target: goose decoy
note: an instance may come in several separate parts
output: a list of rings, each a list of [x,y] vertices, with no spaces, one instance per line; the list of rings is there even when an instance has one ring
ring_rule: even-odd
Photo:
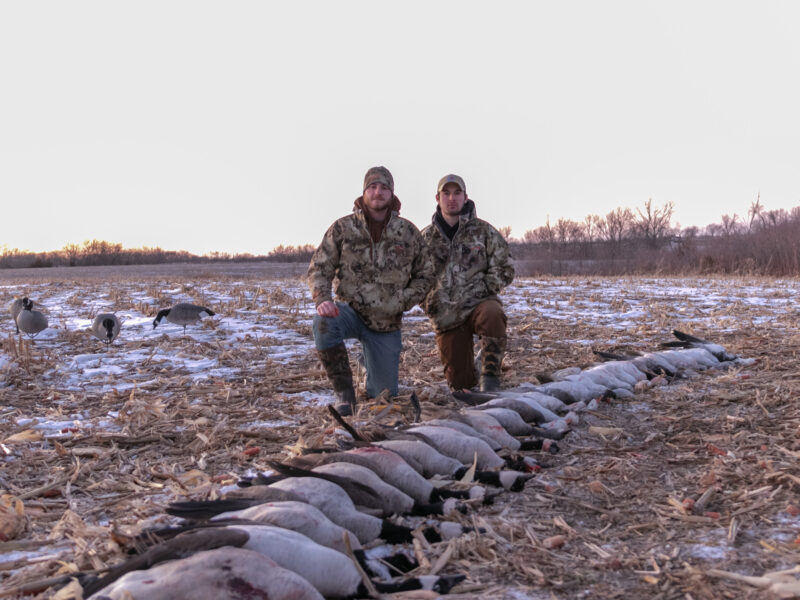
[[[200,320],[204,314],[208,316],[215,316],[215,312],[205,307],[189,303],[179,303],[168,309],[163,309],[158,312],[157,316],[153,322],[154,329],[158,326],[162,318],[166,318],[168,322],[178,325],[183,326],[185,336],[186,326]]]
[[[91,333],[98,339],[104,342],[108,345],[112,343],[120,333],[120,322],[114,313],[100,313],[95,318],[91,328]]]
[[[42,312],[33,310],[33,302],[27,298],[22,298],[22,309],[16,319],[16,323],[19,330],[32,338],[48,327],[48,320]]]
[[[23,308],[23,298],[16,298],[9,304],[9,310],[15,325],[16,333],[19,334],[20,332],[19,328],[16,322],[17,317]]]

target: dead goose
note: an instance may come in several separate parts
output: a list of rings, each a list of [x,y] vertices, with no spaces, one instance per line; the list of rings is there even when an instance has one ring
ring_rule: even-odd
[[[524,421],[519,413],[512,409],[505,407],[498,407],[496,406],[487,408],[483,411],[494,417],[505,429],[511,436],[527,436],[533,434],[535,428]]]
[[[375,445],[356,448],[347,451],[323,454],[311,454],[291,459],[290,464],[312,469],[319,465],[334,462],[347,462],[359,465],[370,469],[383,481],[405,493],[421,505],[434,504],[443,499],[451,497],[465,497],[465,494],[436,488],[420,474],[420,465],[407,462],[404,456]]]
[[[166,556],[166,561],[144,570],[132,570],[112,581],[105,577],[101,588],[85,586],[84,593],[90,593],[93,588],[98,592],[88,597],[93,600],[216,600],[220,598],[241,598],[243,590],[251,597],[268,598],[278,600],[324,600],[323,596],[306,580],[292,571],[279,566],[276,562],[255,551],[226,545],[212,550],[200,551],[180,560],[169,560],[173,558],[180,558],[180,554]]]
[[[9,310],[15,325],[17,335],[20,333],[19,328],[16,322],[17,317],[23,308],[23,298],[16,298],[9,304]]]
[[[215,316],[215,312],[205,307],[189,303],[179,303],[170,308],[160,310],[153,323],[154,330],[158,325],[163,317],[169,322],[178,325],[183,326],[185,336],[186,326],[194,323],[200,320],[204,314],[208,316]]]
[[[673,330],[673,334],[679,341],[666,342],[661,345],[664,347],[703,348],[712,354],[718,361],[723,362],[734,361],[739,358],[737,355],[729,353],[723,346],[677,330]]]
[[[422,424],[405,430],[410,433],[417,433],[432,441],[438,451],[459,461],[463,464],[471,464],[477,456],[477,469],[482,470],[499,470],[506,464],[505,460],[496,454],[488,444],[480,439],[460,432],[452,428]]]
[[[358,511],[350,497],[340,486],[327,480],[313,477],[291,477],[266,485],[256,485],[232,491],[224,499],[201,501],[187,501],[171,503],[166,510],[167,514],[186,519],[200,520],[207,519],[225,512],[242,510],[275,500],[276,494],[285,493],[287,499],[305,502],[317,508],[334,523],[352,532],[362,544],[381,538],[390,543],[400,543],[412,540],[411,529],[390,522]]]
[[[229,511],[238,511],[254,506],[270,502],[296,501],[303,502],[303,498],[292,492],[267,486],[254,486],[233,490],[225,495],[223,499],[208,501],[181,501],[170,503],[166,510],[167,514],[188,520],[199,521],[210,519],[216,515]]]
[[[660,375],[672,378],[678,376],[678,371],[675,365],[672,364],[662,357],[654,355],[644,355],[640,354],[628,355],[623,355],[605,351],[593,350],[594,354],[606,361],[629,361],[645,374],[650,379]]]
[[[95,318],[91,328],[91,332],[93,336],[102,341],[108,345],[112,343],[117,337],[120,331],[120,322],[114,313],[100,313]]]
[[[491,438],[503,448],[514,451],[521,450],[522,442],[511,435],[509,433],[498,420],[488,413],[480,410],[462,410],[459,414],[459,418],[465,420],[470,426],[484,435]]]
[[[558,453],[558,447],[548,439],[542,439],[548,437],[546,430],[531,427],[529,434],[534,437],[527,439],[518,439],[512,435],[501,421],[487,411],[493,409],[479,410],[480,406],[470,410],[462,410],[460,418],[466,420],[470,426],[485,436],[491,438],[504,449],[512,452],[538,450],[544,450],[554,453]],[[553,421],[559,417],[552,413]],[[517,412],[517,418],[521,420],[521,416]],[[479,479],[482,483],[484,480]]]
[[[348,538],[351,549],[355,550],[360,549],[361,545],[355,535],[346,529],[334,523],[318,509],[310,504],[296,501],[282,501],[257,505],[243,510],[222,513],[213,517],[212,522],[238,519],[253,521],[263,524],[281,527],[299,532],[320,544],[342,552],[346,552],[346,546],[344,538]]]
[[[226,540],[224,544],[257,552],[306,580],[325,598],[344,598],[361,597],[369,595],[358,570],[349,557],[342,553],[320,545],[300,533],[278,527],[248,524],[190,531],[154,548],[180,543],[183,548],[192,548],[195,552],[205,550],[209,546],[216,548],[221,546],[220,538]],[[382,593],[419,589],[427,589],[445,593],[457,583],[463,580],[464,576],[437,577],[408,578],[391,584],[377,581],[372,584]],[[285,594],[279,597],[288,600],[289,596]],[[163,549],[157,556],[165,556]]]
[[[690,349],[672,350],[664,350],[647,354],[644,356],[656,356],[664,359],[681,369],[699,370],[719,367],[721,363],[713,354],[704,348],[688,348]]]
[[[16,323],[19,330],[32,338],[48,327],[48,321],[45,315],[41,312],[32,309],[34,303],[27,298],[23,298],[22,303],[22,309],[16,319]]]
[[[309,504],[301,502],[287,501],[254,506],[247,509],[220,514],[205,523],[187,522],[178,526],[146,530],[133,539],[132,547],[146,547],[152,544],[154,539],[170,540],[186,532],[205,528],[254,525],[266,525],[283,528],[302,534],[316,543],[345,554],[352,553],[363,569],[373,576],[387,579],[391,577],[385,566],[368,556],[355,535],[330,521],[322,512]],[[419,566],[417,562],[411,559],[403,552],[395,554],[384,552],[380,557],[382,562],[389,564],[397,571],[405,573]]]
[[[522,396],[527,399],[534,400],[536,404],[549,410],[556,413],[568,412],[569,408],[566,403],[554,395],[539,389],[541,385],[523,384],[513,390],[509,390],[504,394],[513,397]]]
[[[395,514],[434,515],[444,514],[458,507],[455,501],[429,503],[433,492],[433,486],[412,469],[406,465],[406,480],[411,473],[412,488],[417,479],[424,481],[430,488],[427,493],[427,502],[421,502],[410,495],[402,488],[386,482],[370,467],[345,460],[339,461],[323,461],[309,471],[298,467],[269,462],[271,468],[298,476],[321,476],[334,475],[340,478],[345,478],[369,486],[374,492],[375,502],[368,497],[364,497],[370,504],[360,504],[370,512],[375,511],[376,516],[387,517]],[[352,458],[346,453],[335,453],[336,457]],[[391,452],[399,463],[403,459]],[[351,497],[358,507],[359,501]],[[402,478],[394,477],[395,481]]]
[[[265,486],[290,492],[298,496],[304,501],[314,506],[324,513],[330,520],[355,534],[362,544],[381,538],[393,544],[412,540],[410,529],[358,511],[350,497],[340,486],[328,480],[315,477],[290,477]]]
[[[441,427],[445,427],[453,429],[469,436],[477,438],[483,441],[495,452],[502,449],[503,445],[490,436],[486,435],[469,424],[467,420],[463,418],[455,418],[451,415],[449,418],[429,419],[420,424]]]

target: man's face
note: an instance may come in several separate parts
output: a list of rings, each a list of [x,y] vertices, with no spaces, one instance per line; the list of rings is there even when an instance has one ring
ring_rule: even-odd
[[[436,196],[437,202],[444,216],[457,217],[463,208],[467,198],[466,193],[455,183],[447,183],[443,188]]]
[[[390,188],[381,183],[373,183],[364,190],[363,197],[364,203],[371,213],[379,213],[389,208],[391,204],[393,193]]]

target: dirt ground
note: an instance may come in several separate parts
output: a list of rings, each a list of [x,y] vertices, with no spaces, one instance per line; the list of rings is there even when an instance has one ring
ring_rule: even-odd
[[[718,316],[738,325],[715,330],[713,317],[692,330],[742,356],[757,359],[756,365],[722,372],[705,372],[640,391],[633,400],[610,400],[586,414],[561,443],[559,454],[532,453],[545,466],[521,493],[502,493],[491,506],[475,505],[460,518],[487,531],[417,550],[424,559],[419,572],[465,573],[469,577],[449,597],[499,599],[635,598],[696,599],[777,598],[782,579],[761,576],[800,564],[800,427],[798,354],[800,343],[797,308],[768,315],[757,305],[731,301]],[[165,504],[178,498],[214,498],[241,474],[264,469],[267,458],[284,456],[299,440],[308,445],[330,441],[335,429],[324,407],[291,404],[298,393],[327,390],[323,371],[310,350],[288,362],[276,362],[260,345],[225,347],[187,337],[138,341],[139,348],[171,346],[173,352],[214,354],[222,363],[240,368],[236,376],[194,380],[185,373],[160,372],[146,361],[137,367],[156,381],[126,392],[77,392],[41,382],[58,357],[8,333],[2,351],[13,360],[5,369],[7,387],[0,387],[0,440],[14,460],[1,463],[0,487],[23,500],[27,529],[12,541],[0,542],[0,584],[7,597],[28,597],[13,590],[72,569],[99,569],[120,561],[123,555],[111,533],[160,522]],[[535,312],[515,311],[509,314],[510,346],[504,366],[504,386],[536,381],[536,376],[562,367],[587,365],[594,360],[592,348],[619,352],[650,351],[666,340],[683,308],[662,297],[620,337],[619,329],[599,322],[576,325]],[[424,319],[411,319],[404,327],[403,381],[422,400],[423,418],[441,415],[457,405],[443,385],[434,340]],[[78,409],[99,416],[118,412],[119,431],[72,432],[60,439],[8,443],[8,438],[26,430],[15,419],[24,416],[67,414]],[[605,280],[577,280],[562,305],[590,295],[611,306],[625,299],[603,295]],[[277,302],[276,314],[286,327],[310,336],[308,323]],[[90,352],[88,339],[65,334],[72,353]],[[410,409],[401,398],[382,420],[408,418]],[[366,426],[379,408],[363,407],[356,424]],[[80,289],[97,285],[91,276],[66,283]],[[184,275],[192,286],[215,274]],[[271,428],[248,428],[255,419],[276,422]],[[529,281],[532,295],[549,283]],[[32,596],[52,597],[54,591],[40,588]],[[792,578],[783,588],[800,594]]]

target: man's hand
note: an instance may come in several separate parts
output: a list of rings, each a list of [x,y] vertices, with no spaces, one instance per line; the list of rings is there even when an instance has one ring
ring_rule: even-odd
[[[316,308],[318,314],[323,317],[335,317],[339,316],[339,309],[333,301],[326,301],[319,304]]]

